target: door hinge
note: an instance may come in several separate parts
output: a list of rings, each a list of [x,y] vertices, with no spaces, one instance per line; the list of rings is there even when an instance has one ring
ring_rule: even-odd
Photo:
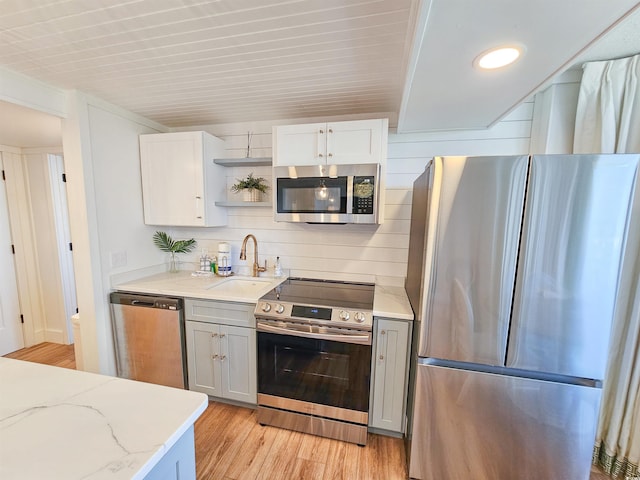
[[[67,182],[66,175],[65,173],[62,173],[62,182],[66,183]]]
[[[80,312],[79,311],[78,307],[76,307],[75,312],[76,314]]]
[[[22,324],[24,324],[24,317],[21,313],[20,315],[20,319]]]
[[[12,243],[11,248],[12,250],[12,254],[16,255],[15,254],[15,247]]]
[[[5,171],[3,169],[2,172],[2,180],[5,181],[6,179],[5,175]]]
[[[69,243],[69,250],[72,251],[73,251],[72,243]]]

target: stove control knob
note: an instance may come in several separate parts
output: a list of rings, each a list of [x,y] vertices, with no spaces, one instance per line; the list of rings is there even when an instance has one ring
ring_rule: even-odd
[[[349,312],[345,311],[341,311],[339,315],[339,319],[344,321],[348,321],[350,317],[350,316]]]
[[[270,311],[271,309],[271,305],[268,303],[262,303],[261,308],[262,311],[265,312],[265,313]]]
[[[275,308],[276,313],[281,314],[283,313],[285,309],[283,305],[281,304],[276,304],[274,308]]]
[[[356,312],[354,317],[355,321],[359,323],[363,323],[365,320],[365,314],[362,312]]]

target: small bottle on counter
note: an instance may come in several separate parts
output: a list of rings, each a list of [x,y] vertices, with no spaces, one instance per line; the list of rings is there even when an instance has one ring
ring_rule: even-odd
[[[280,259],[279,255],[276,259],[275,267],[274,272],[274,276],[276,277],[280,277],[282,276],[282,272],[280,260]]]
[[[218,272],[217,261],[217,257],[215,256],[211,259],[210,268],[212,273],[217,274]]]

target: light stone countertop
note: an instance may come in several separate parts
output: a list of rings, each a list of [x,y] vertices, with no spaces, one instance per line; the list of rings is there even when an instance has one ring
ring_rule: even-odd
[[[192,272],[184,271],[174,273],[162,273],[115,285],[116,290],[124,291],[191,298],[216,300],[254,304],[266,293],[287,279],[287,277],[256,277],[234,276],[226,278],[215,276],[192,276]],[[377,316],[405,320],[413,320],[413,312],[404,288],[396,286],[387,286],[375,284],[373,315]],[[235,285],[234,280],[241,280]]]
[[[393,319],[410,320],[414,319],[413,311],[404,287],[379,285],[376,283],[375,288],[373,312],[374,316]]]
[[[0,479],[33,479],[62,480],[89,479],[139,479],[144,477],[193,424],[208,405],[206,394],[151,384],[0,357]]]
[[[235,275],[228,277],[212,276],[193,276],[191,271],[181,271],[173,273],[166,272],[115,285],[115,289],[122,291],[181,297],[248,303],[256,303],[259,298],[284,281],[288,277],[255,277]]]

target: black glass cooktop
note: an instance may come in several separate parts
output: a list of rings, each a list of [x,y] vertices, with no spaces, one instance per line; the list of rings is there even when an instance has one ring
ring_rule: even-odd
[[[373,309],[374,285],[365,283],[356,283],[300,278],[290,278],[263,296],[261,300],[307,305],[341,308],[360,311]]]

